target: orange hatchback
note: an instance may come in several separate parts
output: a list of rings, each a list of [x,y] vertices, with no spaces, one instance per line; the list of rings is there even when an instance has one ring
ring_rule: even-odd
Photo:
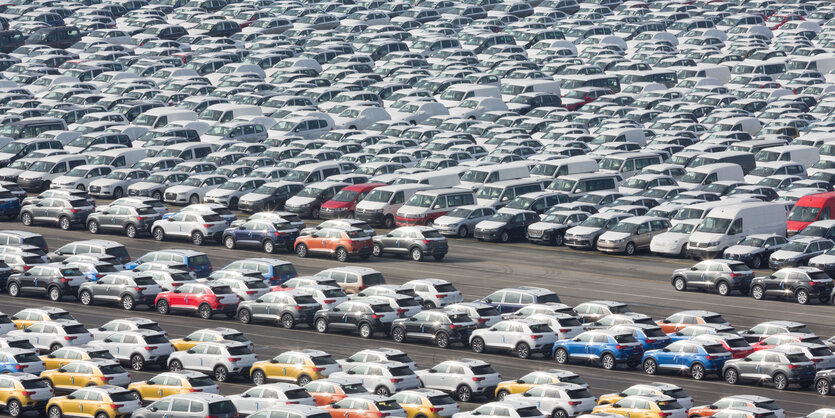
[[[351,395],[364,394],[369,393],[363,385],[361,379],[349,377],[335,377],[316,380],[312,381],[303,387],[315,399],[317,406],[323,406],[335,403]]]
[[[354,395],[343,399],[333,404],[321,407],[322,409],[330,414],[332,418],[377,418],[391,416],[406,417],[407,413],[393,398],[376,395],[367,394],[365,395]]]
[[[321,254],[333,256],[339,261],[344,262],[348,260],[350,256],[356,256],[363,260],[367,260],[371,256],[373,248],[372,238],[366,233],[360,229],[354,228],[343,229],[329,228],[325,228],[317,231],[312,234],[298,237],[295,242],[295,251],[298,256],[303,258],[313,254]]]
[[[674,314],[661,321],[657,321],[657,325],[659,325],[664,333],[670,334],[692,325],[713,324],[730,326],[730,323],[723,318],[720,314],[714,312],[698,310],[692,310],[690,311],[682,311]]]

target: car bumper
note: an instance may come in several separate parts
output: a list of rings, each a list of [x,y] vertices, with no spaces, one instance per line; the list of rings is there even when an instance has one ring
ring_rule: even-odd
[[[474,233],[474,237],[477,239],[487,241],[498,241],[501,231],[488,231],[475,229]]]
[[[616,253],[625,252],[626,242],[621,243],[617,243],[605,242],[598,241],[597,246],[597,250],[604,252],[611,253]]]
[[[320,217],[323,219],[338,219],[347,218],[350,213],[353,213],[349,208],[341,209],[322,208],[320,211]]]
[[[396,224],[399,226],[414,226],[425,225],[427,221],[427,218],[404,218],[397,216],[396,219]]]
[[[310,217],[312,212],[313,206],[298,207],[294,207],[286,206],[285,204],[285,211],[293,213],[301,217]]]
[[[355,218],[358,220],[364,221],[371,225],[382,225],[384,222],[384,216],[382,212],[364,212],[360,210],[355,212]]]
[[[188,203],[188,194],[183,194],[165,193],[163,199],[166,203],[181,204]]]
[[[539,244],[546,243],[550,242],[554,233],[553,231],[538,231],[530,232],[530,230],[527,234],[527,238],[530,242]]]
[[[264,210],[266,206],[264,202],[238,202],[238,209],[244,212],[250,213],[257,212]]]
[[[566,246],[577,248],[594,248],[592,239],[570,237],[566,237],[564,241]]]
[[[690,256],[703,259],[711,259],[720,258],[722,254],[722,251],[714,250],[708,250],[688,247],[687,251]]]
[[[18,184],[20,187],[28,192],[37,192],[45,190],[47,187],[47,181],[39,179],[35,180],[27,180],[18,180]]]
[[[776,270],[787,267],[795,267],[799,265],[798,261],[796,260],[785,260],[779,261],[769,260],[769,266],[772,270]]]

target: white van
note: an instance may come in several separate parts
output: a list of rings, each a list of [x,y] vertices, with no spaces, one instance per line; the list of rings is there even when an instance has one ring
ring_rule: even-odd
[[[200,113],[199,118],[202,121],[210,123],[220,123],[229,122],[241,116],[262,116],[263,114],[260,106],[252,105],[244,105],[232,103],[223,103],[210,106]]]
[[[398,210],[395,218],[397,226],[431,225],[435,219],[444,215],[456,207],[475,204],[475,196],[472,191],[459,188],[447,188],[443,189],[426,190],[417,192]]]
[[[756,162],[789,161],[801,163],[808,169],[820,159],[818,148],[812,146],[798,145],[787,145],[783,146],[773,147],[761,150],[755,156]]]
[[[651,165],[663,163],[660,155],[655,153],[641,152],[627,152],[609,155],[603,158],[599,164],[599,171],[603,173],[620,173],[623,178],[627,178],[638,173],[644,168]]]
[[[386,228],[393,228],[395,225],[395,219],[398,209],[418,191],[427,190],[432,188],[432,186],[421,184],[401,184],[397,185],[382,186],[374,189],[361,201],[357,203],[355,213],[356,219],[364,221],[372,225],[381,225]]]
[[[744,174],[740,165],[732,163],[714,163],[688,169],[685,175],[678,180],[679,186],[692,190],[700,190],[712,183],[718,181],[744,181]]]
[[[518,161],[501,164],[488,165],[471,168],[463,173],[460,178],[460,184],[456,186],[469,189],[475,191],[479,190],[485,184],[528,177],[530,176],[530,169],[527,161]]]
[[[710,132],[725,132],[729,131],[740,132],[746,132],[754,136],[762,129],[762,123],[757,117],[734,117],[722,120],[718,122],[711,128]],[[703,136],[707,136],[710,134],[706,132]]]
[[[514,198],[528,193],[537,192],[542,190],[542,184],[539,180],[528,177],[529,178],[523,178],[511,180],[501,181],[485,185],[476,193],[476,203],[480,206],[489,206],[498,209],[502,208]]]
[[[508,106],[501,98],[489,97],[473,97],[469,99],[466,99],[456,106],[449,109],[450,115],[461,118],[474,119],[484,113],[494,111],[504,111],[508,110]]]
[[[622,175],[615,173],[606,173],[596,172],[561,176],[555,179],[547,189],[556,191],[568,194],[570,199],[575,200],[591,192],[606,191],[617,192],[618,187],[623,180]]]
[[[296,167],[287,174],[282,180],[298,182],[306,184],[327,180],[329,176],[341,174],[352,171],[356,167],[349,163],[336,161],[327,161],[323,162],[307,164]]]
[[[456,84],[446,89],[439,97],[439,102],[448,108],[459,106],[464,100],[475,97],[486,97],[501,98],[500,90],[497,86],[480,84],[466,84]]]
[[[785,207],[782,203],[772,202],[749,202],[718,207],[711,210],[689,238],[688,251],[691,256],[703,258],[714,258],[722,255],[726,248],[734,245],[744,237],[754,234],[776,234],[785,236],[787,228],[787,216]]]
[[[132,148],[118,148],[96,153],[88,158],[88,164],[98,164],[109,165],[116,168],[125,167],[131,167],[140,160],[147,157],[145,150]]]
[[[587,173],[593,173],[598,171],[598,164],[595,159],[579,155],[571,157],[560,159],[543,161],[537,164],[531,169],[530,174],[532,177],[545,178],[556,178],[565,175]]]
[[[825,75],[831,73],[835,68],[835,54],[831,53],[826,53],[805,57],[806,56],[793,57],[787,64],[788,70],[815,70]]]
[[[143,126],[151,129],[163,127],[174,121],[196,121],[198,117],[196,112],[186,109],[171,107],[159,107],[145,111],[140,115],[131,123],[138,126]]]
[[[596,136],[589,144],[599,146],[606,143],[619,142],[629,142],[638,144],[643,147],[646,143],[646,136],[643,129],[639,128],[619,128],[615,129],[609,129]]]
[[[460,184],[460,179],[459,175],[460,169],[453,170],[449,169],[443,169],[443,170],[405,175],[395,180],[393,184],[424,184],[436,187],[453,187]]]
[[[552,93],[560,95],[560,86],[557,81],[547,80],[523,79],[510,79],[502,82],[501,92],[502,96],[501,98],[506,102],[510,101],[521,93],[543,92]]]

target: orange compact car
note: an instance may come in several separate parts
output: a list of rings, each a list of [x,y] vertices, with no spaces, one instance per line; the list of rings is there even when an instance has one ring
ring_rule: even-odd
[[[773,411],[776,416],[785,416],[785,412],[773,399],[755,395],[734,395],[725,397],[709,405],[695,406],[691,408],[687,411],[687,416],[691,418],[704,418],[712,416],[723,409],[732,407],[737,408],[745,407],[752,408],[761,408]]]
[[[313,381],[304,386],[304,387],[316,401],[317,406],[325,406],[339,401],[351,395],[368,393],[361,380],[348,377],[327,378]]]
[[[372,238],[365,232],[357,228],[350,228],[345,230],[332,228],[323,228],[310,235],[302,236],[297,238],[294,246],[296,254],[300,257],[305,257],[315,254],[320,254],[333,256],[338,260],[342,262],[347,261],[349,257],[356,256],[363,260],[367,259],[371,256],[373,248]]]
[[[682,329],[692,325],[709,324],[731,325],[719,314],[715,312],[696,310],[690,311],[682,311],[669,316],[666,319],[656,322],[662,329],[664,333],[674,333]]]
[[[373,418],[379,418],[383,416],[407,416],[406,411],[392,398],[369,394],[367,395],[354,395],[343,399],[333,404],[321,407],[321,409],[329,413],[332,418]]]

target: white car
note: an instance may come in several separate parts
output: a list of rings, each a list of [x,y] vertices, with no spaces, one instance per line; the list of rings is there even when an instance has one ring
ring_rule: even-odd
[[[337,286],[319,285],[309,285],[295,288],[313,297],[322,307],[322,309],[330,309],[350,299],[341,287]]]
[[[91,196],[102,197],[110,197],[117,199],[125,195],[130,185],[150,177],[150,172],[145,170],[128,168],[124,168],[112,171],[103,178],[97,179],[89,183],[88,190]]]
[[[469,402],[474,394],[485,394],[492,395],[494,390],[501,381],[501,376],[494,370],[490,364],[481,360],[471,359],[463,359],[459,360],[446,360],[429,369],[416,371],[424,387],[432,389],[436,389],[453,394],[455,398],[462,402]]]
[[[180,184],[188,178],[189,174],[179,171],[171,171],[173,172],[155,173],[141,180],[127,186],[127,196],[150,197],[162,202],[164,189]]]
[[[597,403],[595,398],[588,389],[582,386],[570,383],[551,383],[536,386],[523,393],[509,395],[504,398],[505,401],[516,402],[533,405],[545,415],[553,417],[573,417],[591,412]]]
[[[74,320],[60,319],[59,320],[41,321],[30,325],[24,329],[16,330],[7,333],[5,337],[22,337],[28,339],[31,344],[38,350],[43,353],[54,351],[59,348],[70,345],[74,346],[88,344],[92,339],[92,334],[80,323]]]
[[[249,300],[254,300],[269,292],[270,288],[265,283],[263,279],[244,277],[237,278],[239,277],[231,278],[214,279],[213,283],[227,285],[231,288],[234,293],[237,294],[242,301]]]
[[[181,184],[167,188],[164,193],[163,198],[166,203],[173,204],[196,204],[202,202],[207,192],[227,182],[229,179],[224,176],[209,174],[202,174],[189,177]]]
[[[210,190],[205,193],[203,201],[210,203],[220,204],[228,207],[231,209],[237,209],[239,199],[244,195],[253,191],[266,182],[266,180],[259,178],[239,177],[228,181],[216,188]]]
[[[168,356],[175,351],[174,347],[165,335],[161,332],[147,329],[139,329],[130,331],[117,331],[100,340],[91,342],[90,346],[105,348],[119,361],[129,363],[132,369],[138,371],[143,370],[147,364],[164,364]]]
[[[227,396],[228,400],[232,401],[236,408],[238,413],[248,415],[264,409],[277,406],[294,405],[301,405],[316,406],[316,401],[305,389],[295,384],[289,383],[267,383],[251,388],[240,394]]]
[[[474,352],[481,353],[491,349],[499,349],[514,352],[519,358],[529,358],[533,352],[542,352],[546,357],[550,357],[552,345],[557,341],[557,335],[554,331],[546,322],[532,319],[513,319],[502,321],[489,328],[477,329],[470,335],[470,346]]]
[[[536,407],[526,403],[502,401],[488,403],[481,406],[472,411],[464,412],[460,412],[453,415],[452,418],[544,418],[544,415]]]
[[[807,342],[794,342],[779,345],[777,348],[787,352],[800,352],[814,362],[817,370],[825,370],[835,368],[835,354],[825,345]]]
[[[160,241],[164,241],[171,238],[189,239],[196,245],[202,245],[206,239],[213,240],[219,242],[222,233],[227,227],[227,223],[217,214],[211,211],[191,212],[183,212],[181,211],[168,218],[155,221],[151,227],[151,233],[155,240]]]
[[[480,328],[489,327],[499,322],[503,319],[501,313],[492,305],[481,302],[462,302],[445,306],[445,310],[462,312],[468,315]]]
[[[451,304],[463,302],[463,295],[451,282],[441,279],[417,279],[406,282],[402,285],[406,288],[413,289],[416,294],[423,299],[424,309],[432,309],[446,306]]]
[[[377,395],[384,396],[389,396],[394,393],[403,390],[420,388],[421,384],[420,380],[413,370],[409,366],[399,362],[387,361],[382,362],[355,364],[349,367],[344,367],[343,371],[334,373],[330,376],[335,378],[344,377],[353,377],[360,378],[364,387],[371,392]]]
[[[104,176],[111,172],[112,167],[105,165],[94,165],[84,164],[76,167],[64,174],[52,180],[51,188],[62,189],[73,189],[86,190],[91,182]]]
[[[361,363],[396,362],[404,364],[408,366],[413,370],[417,370],[417,363],[409,357],[407,353],[401,350],[391,348],[381,347],[379,348],[367,349],[359,351],[344,359],[337,360],[344,370],[356,364]]]
[[[189,370],[208,372],[217,382],[224,382],[232,375],[237,375],[248,371],[256,360],[256,355],[252,352],[247,344],[235,341],[224,340],[213,342],[203,342],[186,351],[176,351],[168,358],[168,367],[170,371]]]
[[[558,340],[573,338],[585,330],[583,324],[573,315],[562,313],[554,313],[550,314],[542,313],[536,313],[526,317],[531,320],[545,322],[556,334]]]
[[[678,256],[682,257],[686,256],[688,243],[691,235],[702,221],[702,219],[690,219],[681,221],[665,232],[654,236],[650,243],[650,251],[656,254],[671,256]]]

